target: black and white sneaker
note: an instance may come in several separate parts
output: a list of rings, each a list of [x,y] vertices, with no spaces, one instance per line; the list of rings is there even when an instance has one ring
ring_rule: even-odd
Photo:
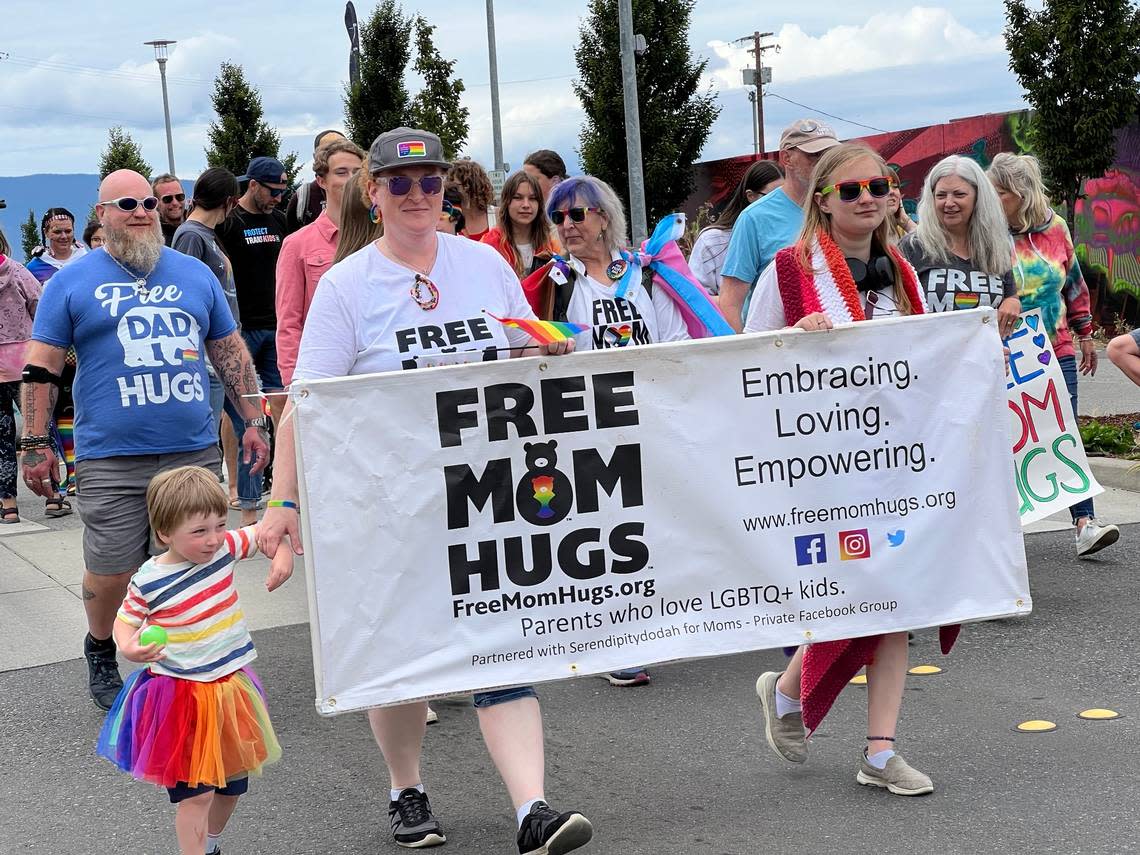
[[[588,819],[576,810],[559,814],[543,801],[537,801],[524,820],[517,837],[519,855],[562,855],[585,845],[592,837],[592,826]]]
[[[89,633],[84,640],[84,652],[89,674],[89,691],[95,704],[103,710],[110,710],[123,685],[116,659],[117,650],[113,640],[97,641]]]
[[[447,841],[438,821],[433,816],[427,796],[414,788],[405,788],[399,795],[398,799],[389,803],[389,817],[395,841],[398,845],[407,848],[424,848],[442,845]]]

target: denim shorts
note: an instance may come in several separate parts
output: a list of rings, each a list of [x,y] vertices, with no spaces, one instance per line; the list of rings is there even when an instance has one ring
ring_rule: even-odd
[[[228,782],[224,788],[218,788],[208,785],[201,785],[194,787],[190,787],[186,784],[181,782],[174,787],[167,789],[171,803],[177,804],[183,800],[207,793],[212,791],[220,795],[236,797],[245,794],[248,790],[248,777],[242,777]]]
[[[474,707],[479,709],[530,697],[537,698],[537,694],[532,686],[524,686],[485,692],[475,692],[473,698]]]

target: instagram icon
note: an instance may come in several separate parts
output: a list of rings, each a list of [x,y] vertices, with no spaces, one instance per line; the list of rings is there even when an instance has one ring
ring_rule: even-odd
[[[865,559],[871,557],[871,547],[867,529],[839,531],[840,559],[845,561],[851,560]]]

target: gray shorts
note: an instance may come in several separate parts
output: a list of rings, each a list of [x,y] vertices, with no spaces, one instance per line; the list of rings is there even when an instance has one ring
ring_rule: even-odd
[[[1140,329],[1137,329],[1130,332],[1130,334],[1137,346],[1140,347]]]
[[[86,570],[97,575],[112,575],[135,572],[149,556],[160,551],[153,547],[145,496],[150,480],[161,472],[187,465],[204,467],[216,475],[220,474],[218,449],[215,445],[202,450],[155,455],[122,456],[78,461],[76,465],[76,480],[80,514],[84,525],[83,548]]]

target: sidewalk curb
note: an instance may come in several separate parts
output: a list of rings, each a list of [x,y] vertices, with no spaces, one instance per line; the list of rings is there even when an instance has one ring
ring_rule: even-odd
[[[1140,461],[1124,460],[1115,458],[1089,457],[1088,462],[1093,475],[1102,486],[1136,492],[1140,492],[1140,469],[1134,472],[1127,471],[1134,467],[1140,467]]]

